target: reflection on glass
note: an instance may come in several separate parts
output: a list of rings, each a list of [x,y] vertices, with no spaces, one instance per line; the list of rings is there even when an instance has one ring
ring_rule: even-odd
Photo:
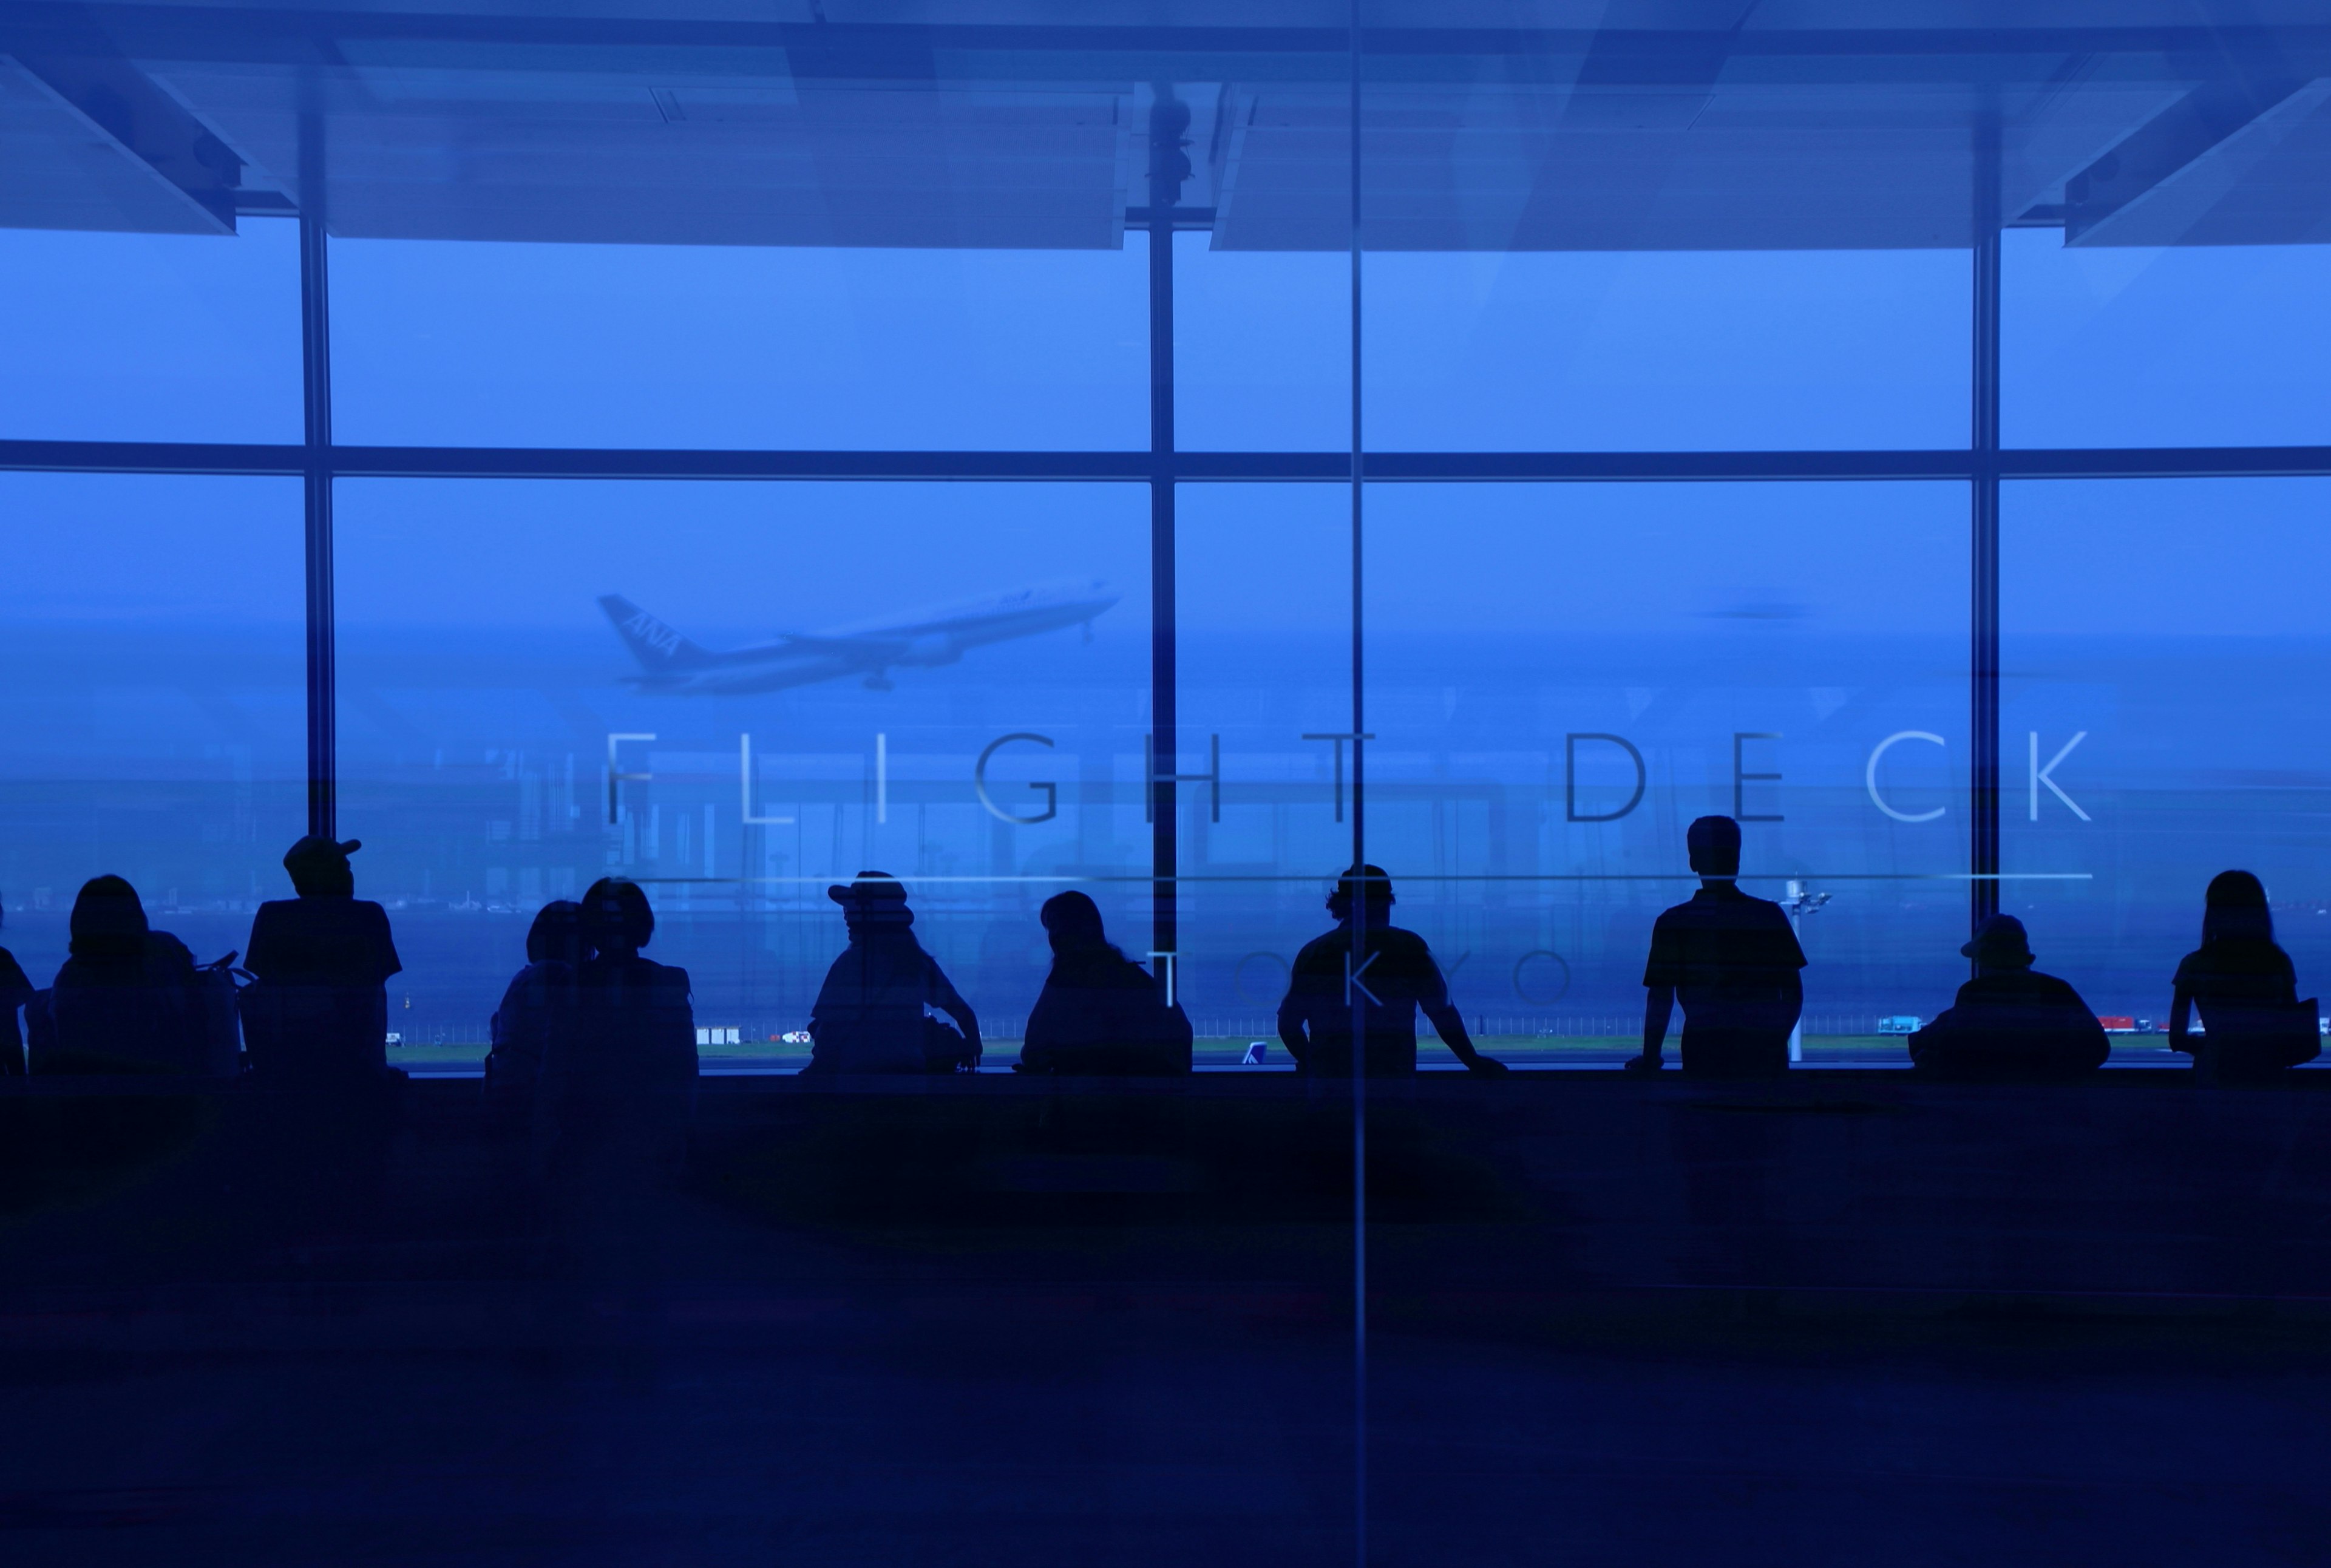
[[[279,860],[306,822],[305,689],[300,489],[297,480],[14,474],[0,476],[0,515],[8,518],[9,571],[0,580],[0,615],[13,631],[8,679],[0,683],[0,724],[10,740],[0,758],[0,793],[9,830],[0,862],[8,946],[36,984],[46,985],[66,955],[68,914],[82,882],[107,872],[129,879],[157,927],[175,931],[204,963],[244,947],[257,902],[288,894]]]
[[[2331,556],[2320,526],[2327,487],[2319,479],[2026,483],[2006,486],[2003,507],[2002,860],[2006,871],[2078,873],[2078,880],[2009,882],[2002,908],[2025,920],[2043,966],[2069,978],[2104,1015],[2163,1023],[2177,960],[2198,944],[2206,885],[2228,869],[2255,872],[2271,897],[2278,936],[2298,966],[2301,996],[2314,994],[2331,964],[2331,857],[2319,829],[2331,757],[2307,699],[2331,674],[2317,586]]]
[[[800,1031],[844,930],[828,888],[880,870],[908,884],[919,938],[979,1012],[991,1067],[1007,1067],[1050,958],[1037,908],[1064,885],[1086,886],[1127,951],[1146,955],[1148,843],[1138,784],[1147,720],[1146,493],[1133,487],[343,481],[340,494],[342,832],[365,839],[368,884],[394,912],[407,968],[391,1002],[417,1038],[470,1062],[536,908],[608,874],[637,879],[656,899],[658,958],[690,970],[708,1059],[805,1060]]]
[[[1773,899],[1801,894],[1810,1060],[1843,1051],[1899,1057],[1873,1040],[1880,1018],[1936,1012],[1961,974],[1965,909],[1965,490],[1953,485],[1377,486],[1368,491],[1368,852],[1403,888],[1403,920],[1432,942],[1485,1050],[1522,1061],[1616,1056],[1634,1049],[1651,919],[1693,890],[1683,833],[1695,816],[1729,814],[1744,823],[1743,889]]]

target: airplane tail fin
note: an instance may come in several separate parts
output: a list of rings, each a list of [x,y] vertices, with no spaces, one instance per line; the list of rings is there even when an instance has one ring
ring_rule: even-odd
[[[672,673],[699,667],[711,661],[706,651],[621,595],[609,594],[601,597],[599,603],[627,648],[649,674]]]

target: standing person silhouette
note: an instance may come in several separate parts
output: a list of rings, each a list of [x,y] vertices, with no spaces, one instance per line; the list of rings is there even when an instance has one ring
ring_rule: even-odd
[[[2193,1055],[2197,1074],[2221,1081],[2269,1079],[2321,1052],[2317,1006],[2297,1000],[2295,969],[2287,953],[2276,943],[2267,892],[2257,876],[2245,870],[2219,873],[2206,888],[2202,946],[2181,961],[2174,977],[2169,1037],[2171,1050]],[[2205,1030],[2197,1037],[2190,1028],[2191,1012],[2198,1005]]]
[[[263,1074],[312,1080],[354,1081],[385,1075],[386,980],[402,970],[385,912],[378,903],[356,898],[349,857],[362,843],[309,835],[298,840],[282,859],[298,897],[263,903],[256,913],[243,964],[258,982],[243,999],[253,1069]]]
[[[911,932],[914,920],[903,885],[885,871],[861,871],[852,884],[831,886],[827,896],[842,908],[849,944],[831,966],[813,1006],[809,1026],[813,1043],[807,1075],[975,1071],[983,1052],[976,1015]],[[953,1021],[953,1030],[929,1017],[934,1011]]]
[[[1363,1059],[1368,1077],[1412,1075],[1417,1069],[1416,1013],[1421,1010],[1455,1056],[1471,1071],[1491,1076],[1508,1071],[1505,1063],[1478,1052],[1449,996],[1447,983],[1422,936],[1390,925],[1394,897],[1387,874],[1374,865],[1363,865],[1340,877],[1326,905],[1337,927],[1305,945],[1291,968],[1289,990],[1277,1012],[1280,1036],[1304,1075],[1348,1078],[1353,1070],[1352,1032],[1355,998],[1365,1007]],[[1356,969],[1352,964],[1356,922],[1365,918],[1362,955]]]
[[[1788,1067],[1787,1041],[1802,1011],[1802,970],[1807,963],[1786,916],[1777,904],[1744,894],[1736,887],[1741,851],[1740,827],[1733,818],[1717,815],[1696,819],[1686,832],[1690,866],[1703,882],[1692,899],[1664,911],[1655,922],[1643,984],[1647,989],[1641,1053],[1624,1064],[1630,1070],[1658,1071],[1673,1006],[1680,1000],[1686,1018],[1679,1052],[1684,1073],[1702,1077],[1757,1077],[1784,1073]]]

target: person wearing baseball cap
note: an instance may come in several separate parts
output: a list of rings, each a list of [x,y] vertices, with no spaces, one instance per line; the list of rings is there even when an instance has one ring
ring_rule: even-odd
[[[897,879],[883,871],[866,870],[847,885],[835,884],[826,890],[843,914],[849,944],[830,967],[813,1009],[808,1029],[813,1042],[807,1075],[975,1071],[983,1047],[976,1015],[915,936],[906,889]],[[930,1016],[944,1013],[953,1028]]]
[[[1975,962],[1976,974],[1959,988],[1954,1005],[1908,1040],[1915,1068],[1923,1075],[1967,1081],[2016,1081],[2078,1077],[2101,1067],[2109,1055],[2109,1042],[2097,1016],[2069,983],[2033,970],[2035,959],[2024,925],[2013,916],[1995,914],[1985,918],[1960,952]]]
[[[362,844],[309,834],[297,841],[282,858],[297,898],[263,903],[256,913],[243,963],[258,982],[245,996],[245,1034],[255,1070],[271,1076],[339,1081],[385,1073],[386,979],[402,970],[385,912],[378,903],[357,899],[349,858]]]

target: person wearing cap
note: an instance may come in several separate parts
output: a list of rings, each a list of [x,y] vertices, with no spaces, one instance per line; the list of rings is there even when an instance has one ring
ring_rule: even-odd
[[[813,1051],[804,1071],[812,1075],[975,1071],[983,1055],[977,1016],[912,933],[913,917],[903,885],[885,871],[861,871],[851,885],[833,885],[826,891],[843,914],[849,944],[829,969],[808,1022]],[[953,1022],[953,1028],[930,1016],[935,1011]]]
[[[282,858],[297,898],[263,903],[256,913],[243,965],[259,982],[245,997],[246,1032],[255,1069],[263,1073],[329,1078],[376,1076],[385,1071],[386,980],[402,970],[385,911],[377,903],[357,899],[349,858],[362,844],[311,835],[300,838]]]
[[[1339,878],[1326,905],[1337,927],[1305,945],[1291,965],[1289,990],[1278,1011],[1278,1031],[1301,1074],[1348,1078],[1352,1073],[1355,1003],[1363,1010],[1365,1068],[1369,1077],[1413,1075],[1417,1067],[1416,1014],[1421,1010],[1454,1055],[1471,1071],[1489,1076],[1506,1072],[1505,1063],[1477,1051],[1450,996],[1446,980],[1422,936],[1390,924],[1395,898],[1387,874],[1375,865],[1363,865]]]
[[[2276,941],[2267,891],[2254,873],[2231,870],[2215,877],[2206,889],[2201,946],[2181,961],[2174,975],[2168,1043],[2173,1050],[2193,1055],[2195,1069],[2206,1081],[2269,1080],[2320,1053],[2318,1011],[2314,1000],[2298,1001],[2293,961]],[[2205,1029],[2197,1034],[2191,1028],[2191,1014],[2198,1007]]]
[[[1728,816],[1705,816],[1691,822],[1686,836],[1690,866],[1703,882],[1692,899],[1664,911],[1655,922],[1643,984],[1647,989],[1641,1053],[1625,1063],[1629,1070],[1658,1071],[1674,1005],[1680,1001],[1686,1017],[1679,1053],[1683,1073],[1704,1077],[1758,1077],[1784,1073],[1788,1066],[1787,1042],[1802,1010],[1802,971],[1807,963],[1785,914],[1777,904],[1742,893],[1737,887],[1742,840],[1738,823]]]
[[[1908,1039],[1908,1050],[1917,1071],[1929,1076],[1968,1081],[2023,1081],[2076,1077],[2100,1068],[2109,1055],[2109,1042],[2098,1018],[2070,984],[2033,969],[2034,959],[2022,922],[2011,916],[1996,915],[1986,917],[1960,953],[1974,960],[1977,974],[1960,987],[1953,1006]]]

